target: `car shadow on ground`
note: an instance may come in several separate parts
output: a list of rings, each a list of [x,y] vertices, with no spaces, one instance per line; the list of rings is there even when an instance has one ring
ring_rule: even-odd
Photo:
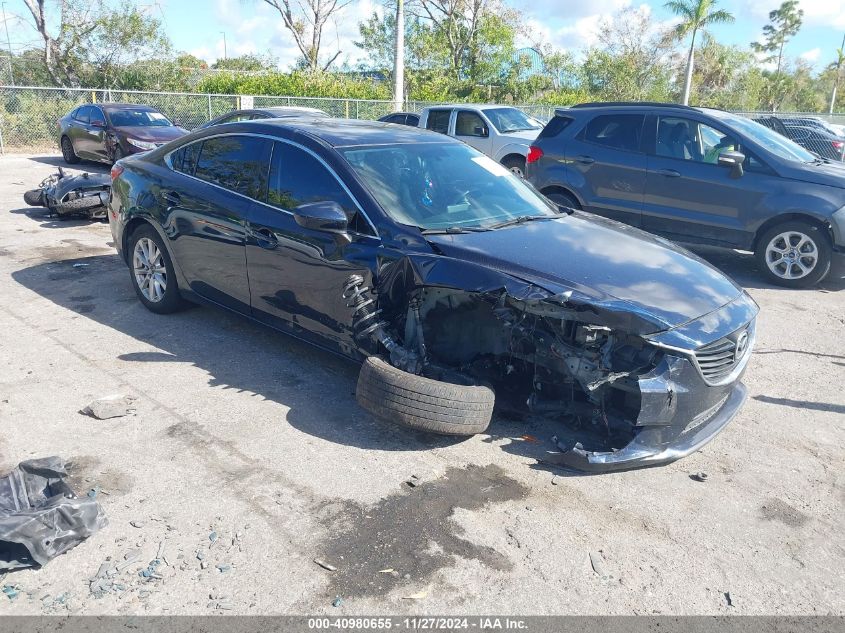
[[[83,171],[94,173],[109,173],[111,168],[108,164],[80,159],[80,162],[72,165],[65,162],[61,155],[42,155],[38,156],[31,156],[28,160],[56,167],[61,167],[66,170]]]
[[[455,444],[467,439],[419,433],[376,420],[357,405],[354,395],[358,365],[220,308],[196,307],[171,315],[156,315],[143,308],[131,287],[127,268],[115,254],[45,262],[16,271],[11,276],[20,284],[56,304],[153,347],[155,351],[115,353],[116,363],[159,363],[164,373],[169,363],[189,363],[209,373],[209,387],[244,391],[287,407],[286,423],[310,435],[336,443],[367,449],[391,451],[423,451]],[[165,400],[178,399],[178,392],[163,395]],[[285,423],[283,413],[273,423]]]
[[[739,284],[745,288],[758,289],[784,289],[781,287],[767,282],[764,274],[760,269],[752,253],[704,246],[697,246],[683,245],[688,249],[707,261],[735,280]],[[807,292],[830,291],[836,291],[845,289],[845,277],[836,278],[829,276],[816,287],[806,289]]]
[[[106,219],[90,219],[83,217],[64,217],[52,214],[48,208],[32,206],[9,210],[10,214],[25,216],[34,221],[39,223],[39,228],[56,229],[64,229],[84,226],[92,224],[107,223]]]

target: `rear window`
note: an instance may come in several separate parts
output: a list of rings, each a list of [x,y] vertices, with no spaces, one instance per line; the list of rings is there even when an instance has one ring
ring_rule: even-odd
[[[428,116],[426,126],[427,129],[444,134],[448,134],[449,123],[451,115],[451,110],[430,110]]]
[[[595,118],[588,124],[584,132],[584,141],[624,151],[639,151],[644,119],[644,115],[638,114],[616,114],[614,115],[602,115]]]
[[[572,123],[574,118],[557,114],[552,118],[539,134],[538,138],[553,138],[557,136]]]

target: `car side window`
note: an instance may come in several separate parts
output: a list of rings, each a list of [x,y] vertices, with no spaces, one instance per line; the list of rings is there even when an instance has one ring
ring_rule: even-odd
[[[89,119],[90,123],[99,122],[105,125],[105,117],[101,109],[94,106],[89,106]]]
[[[739,144],[734,138],[706,124],[690,119],[675,117],[659,117],[658,121],[655,151],[658,156],[702,163],[716,164],[719,156],[723,151],[735,151],[739,149]]]
[[[92,108],[89,106],[82,106],[77,112],[75,119],[81,123],[88,124],[90,120],[90,112]]]
[[[313,155],[295,146],[281,142],[275,142],[271,162],[267,201],[270,205],[287,211],[291,211],[302,204],[328,201],[335,202],[346,212],[350,229],[359,233],[372,235],[373,231],[360,213],[354,202],[333,174]]]
[[[456,119],[455,136],[485,137],[489,134],[487,126],[481,117],[477,113],[469,111],[458,111]]]
[[[171,155],[170,162],[173,169],[189,175],[193,175],[202,144],[201,140],[182,147]]]
[[[428,116],[426,124],[426,128],[430,130],[444,134],[448,134],[449,124],[451,113],[451,109],[442,109],[440,110],[430,110]]]
[[[265,160],[265,151],[268,141],[259,137],[233,135],[209,138],[203,142],[194,171],[195,177],[258,200],[263,199],[266,188],[267,170]]]
[[[583,140],[592,143],[615,149],[639,152],[645,115],[633,114],[617,114],[615,115],[600,115],[590,121],[583,132]]]

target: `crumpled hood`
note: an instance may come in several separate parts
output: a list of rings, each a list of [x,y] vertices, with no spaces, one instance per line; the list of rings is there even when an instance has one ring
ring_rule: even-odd
[[[722,273],[700,258],[668,241],[616,222],[581,212],[551,220],[535,221],[486,232],[426,236],[429,242],[445,256],[474,262],[531,282],[554,294],[573,290],[597,302],[621,301],[665,329],[677,327],[714,311],[740,296],[743,290]]]
[[[124,126],[114,128],[120,135],[148,142],[163,143],[179,138],[188,133],[187,130],[177,126],[159,127],[155,126]]]

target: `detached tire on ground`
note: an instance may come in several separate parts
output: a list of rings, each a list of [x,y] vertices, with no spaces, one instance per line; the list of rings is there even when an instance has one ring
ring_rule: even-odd
[[[483,432],[489,426],[494,406],[494,392],[488,387],[451,384],[412,374],[397,369],[381,358],[373,356],[366,359],[361,369],[357,385],[356,396],[360,405],[377,418],[414,429],[441,434],[468,436]]]

